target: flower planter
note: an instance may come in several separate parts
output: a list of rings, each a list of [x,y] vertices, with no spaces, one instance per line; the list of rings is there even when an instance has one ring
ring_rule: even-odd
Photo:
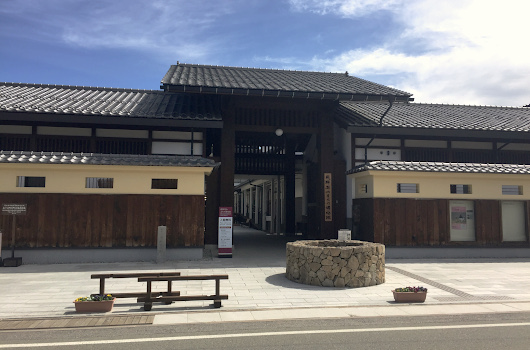
[[[402,303],[413,303],[415,302],[420,303],[425,301],[426,299],[427,292],[397,292],[393,290],[392,290],[394,297],[395,302]]]
[[[109,312],[112,310],[115,299],[114,297],[112,300],[94,301],[74,301],[76,312],[84,313],[95,312]]]

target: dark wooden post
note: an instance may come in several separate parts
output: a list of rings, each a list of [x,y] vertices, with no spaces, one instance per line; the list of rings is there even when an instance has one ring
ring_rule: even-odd
[[[286,221],[286,235],[294,235],[296,229],[296,225],[295,220],[296,220],[295,209],[295,142],[296,141],[289,137],[286,137],[285,153],[285,172],[284,176],[285,186],[285,199]]]
[[[233,207],[233,202],[235,162],[235,140],[234,117],[234,108],[228,108],[223,114],[223,126],[221,134],[221,155],[220,178],[220,207]]]
[[[326,206],[333,205],[332,189],[334,177],[333,171],[334,165],[334,155],[333,124],[333,119],[329,112],[322,112],[320,120],[320,128],[317,140],[317,145],[319,152],[319,160],[320,164],[318,185],[320,185],[318,191],[318,205],[320,209],[320,229],[319,238],[323,239],[336,238],[336,233],[334,232],[333,213],[331,208],[331,213],[326,211]],[[331,199],[328,191],[331,190]]]

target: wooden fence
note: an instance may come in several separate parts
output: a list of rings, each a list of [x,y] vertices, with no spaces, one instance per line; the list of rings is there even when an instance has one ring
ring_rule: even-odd
[[[476,239],[472,242],[451,242],[450,237],[449,206],[449,199],[432,199],[428,200],[412,199],[376,198],[374,199],[353,199],[353,219],[358,231],[359,239],[380,243],[391,246],[432,246],[455,245],[472,245],[479,246],[504,244],[518,246],[528,246],[528,237],[526,242],[502,242],[502,226],[501,201],[495,200],[474,200],[475,229]],[[529,219],[530,215],[529,210],[530,206],[527,200],[526,207],[526,220],[527,238],[530,225]]]
[[[27,214],[16,219],[16,247],[156,247],[158,226],[167,226],[167,247],[196,247],[204,245],[204,195],[103,195],[60,194],[21,194],[1,193],[0,203],[27,203]],[[3,214],[0,218],[0,228],[4,233],[4,249],[11,245],[12,217]]]

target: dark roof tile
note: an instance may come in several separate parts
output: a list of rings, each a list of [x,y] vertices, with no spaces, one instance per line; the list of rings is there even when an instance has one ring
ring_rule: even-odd
[[[26,112],[56,114],[75,114],[109,116],[121,116],[143,118],[160,118],[186,120],[221,120],[220,101],[218,97],[214,96],[181,94],[166,92],[159,90],[142,90],[68,86],[13,83],[0,83],[0,112]]]
[[[302,92],[310,99],[312,93],[318,93],[319,99],[325,94],[335,95],[332,98],[340,98],[339,93],[347,96],[356,95],[399,96],[408,97],[412,94],[342,73],[331,73],[269,69],[198,65],[180,63],[176,65],[172,65],[162,80],[162,84],[170,86],[180,86],[184,89],[188,87],[208,87],[220,89],[241,89],[241,93],[247,94],[248,90],[259,90],[279,92]]]
[[[382,127],[411,128],[448,129],[483,130],[514,131],[530,132],[530,109],[521,107],[503,107],[433,104],[409,103],[394,103],[383,119]],[[346,125],[355,127],[378,126],[381,117],[389,107],[389,103],[360,103],[341,101],[335,116],[336,120]]]
[[[115,165],[138,166],[164,166],[187,167],[212,167],[217,165],[213,160],[201,157],[191,156],[146,155],[104,154],[82,153],[44,152],[11,151],[0,151],[0,164],[18,164],[22,163],[31,164],[75,164],[98,165]]]
[[[347,174],[352,174],[367,171],[402,171],[425,172],[441,172],[464,173],[491,173],[514,174],[530,174],[530,165],[502,164],[459,163],[433,162],[418,162],[396,161],[375,161],[357,166],[347,172]]]

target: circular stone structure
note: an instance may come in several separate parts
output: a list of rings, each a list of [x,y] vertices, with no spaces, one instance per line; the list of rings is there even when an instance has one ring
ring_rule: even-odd
[[[329,287],[366,287],[385,283],[385,245],[370,242],[351,240],[347,241],[329,240],[301,240],[287,243],[286,252],[286,277],[290,280],[304,284]]]

